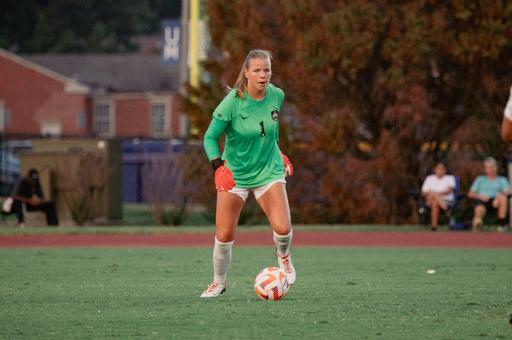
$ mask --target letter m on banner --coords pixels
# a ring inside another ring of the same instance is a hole
[[[162,32],[162,59],[164,63],[169,64],[179,64],[180,58],[181,32],[181,27],[180,20],[164,19],[166,20],[162,20],[161,26]]]

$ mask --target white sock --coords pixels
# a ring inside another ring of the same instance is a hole
[[[214,280],[215,282],[224,284],[225,283],[232,255],[232,249],[234,241],[229,242],[225,243],[218,241],[215,237],[215,243],[213,251],[213,258]]]
[[[285,235],[281,235],[277,234],[274,230],[273,234],[273,238],[276,245],[277,250],[277,254],[282,257],[287,256],[289,253],[289,249],[291,244],[292,238],[292,231],[290,230],[291,231],[287,234]]]

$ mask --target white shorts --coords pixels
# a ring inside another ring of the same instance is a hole
[[[256,199],[259,199],[262,195],[268,191],[273,184],[278,183],[286,183],[286,181],[283,177],[282,179],[278,179],[270,182],[262,186],[253,188],[243,188],[235,187],[232,189],[228,191],[228,192],[236,194],[238,196],[245,202],[248,197],[249,193],[252,191]]]

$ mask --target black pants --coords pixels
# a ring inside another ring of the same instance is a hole
[[[47,225],[52,226],[60,225],[59,223],[54,204],[51,202],[44,202],[40,204],[35,206],[27,203],[25,203],[26,209],[28,211],[41,211],[45,212]],[[18,223],[23,223],[24,221],[23,203],[18,200],[14,200],[13,203],[11,212],[17,214]]]

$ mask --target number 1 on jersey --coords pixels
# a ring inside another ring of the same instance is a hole
[[[264,122],[263,121],[259,121],[261,122],[259,123],[261,128],[261,135],[262,137],[265,136]]]

